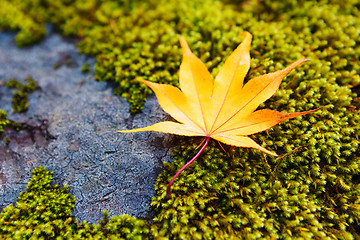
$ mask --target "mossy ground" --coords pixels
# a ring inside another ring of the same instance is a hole
[[[11,121],[7,119],[7,115],[6,111],[0,109],[0,137],[1,137],[5,127],[10,125],[11,123]]]
[[[3,110],[0,109],[0,139],[2,139],[4,134],[5,133],[3,133],[6,127],[10,127],[16,129],[14,130],[19,130],[21,126],[21,125],[12,121],[7,119],[7,112]],[[7,141],[6,138],[5,141]]]
[[[29,105],[28,100],[28,94],[40,88],[36,81],[32,77],[28,77],[24,80],[24,84],[20,83],[17,79],[12,78],[7,81],[0,81],[0,87],[3,83],[7,89],[17,89],[13,93],[12,100],[13,112],[24,112],[28,109]],[[7,114],[4,110],[0,109],[0,139],[3,137],[4,128],[8,127],[12,127],[16,129],[20,128],[20,124],[14,122],[7,119]]]
[[[23,83],[19,82],[17,79],[13,78],[9,79],[9,81],[5,81],[5,86],[9,89],[13,89],[17,90],[13,92],[12,97],[12,103],[13,111],[16,112],[23,112],[27,111],[29,106],[28,99],[28,94],[33,92],[36,90],[40,89],[40,87],[35,80],[31,77],[28,77],[24,79]]]
[[[80,37],[79,51],[96,57],[95,75],[97,80],[117,82],[116,93],[128,99],[133,112],[139,111],[150,90],[144,86],[130,80],[140,77],[155,82],[177,85],[181,53],[178,41],[180,35],[184,35],[193,51],[215,75],[226,58],[241,41],[240,33],[246,29],[254,35],[251,52],[251,69],[247,78],[278,70],[298,59],[305,57],[312,60],[299,67],[285,78],[278,92],[260,107],[287,112],[303,111],[323,107],[318,112],[285,122],[263,133],[252,136],[257,142],[279,154],[280,158],[263,155],[255,150],[232,148],[213,142],[192,167],[183,172],[173,186],[174,198],[168,201],[164,200],[166,185],[177,170],[196,153],[195,147],[202,141],[197,138],[184,138],[174,153],[175,162],[166,165],[156,184],[157,193],[152,204],[159,213],[152,225],[140,220],[147,232],[140,233],[151,238],[184,238],[229,239],[233,238],[300,239],[316,238],[323,239],[353,239],[359,237],[360,203],[359,181],[360,159],[359,141],[360,129],[359,99],[360,89],[360,4],[359,0],[285,1],[218,1],[212,0],[180,1],[71,1],[5,1],[0,9],[0,26],[8,29],[19,30],[16,41],[19,46],[25,46],[41,40],[45,33],[45,22],[51,22],[62,34]],[[80,228],[93,234],[98,231],[100,235],[104,233],[102,225]],[[123,217],[116,217],[116,221],[123,222]],[[120,223],[116,229],[122,229]]]
[[[46,168],[40,167],[34,169],[32,177],[27,186],[26,192],[20,193],[16,206],[10,205],[4,209],[0,215],[0,235],[1,239],[106,239],[142,239],[141,236],[146,236],[149,232],[146,221],[136,219],[127,215],[119,217],[113,217],[110,221],[106,212],[103,219],[99,225],[91,225],[86,222],[78,224],[76,219],[70,214],[75,205],[75,196],[69,196],[67,185],[62,189],[57,186],[52,186],[52,172],[46,171]]]

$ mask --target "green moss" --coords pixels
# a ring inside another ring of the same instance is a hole
[[[0,215],[0,235],[6,239],[46,239],[55,237],[62,233],[72,232],[76,226],[74,220],[71,216],[71,211],[74,206],[75,197],[71,197],[68,193],[68,189],[66,186],[62,189],[51,185],[52,177],[52,173],[45,170],[45,168],[35,168],[32,177],[27,186],[26,192],[20,193],[16,206],[10,205],[4,209]]]
[[[23,84],[21,83],[16,79],[12,78],[7,82],[4,83],[6,87],[12,89],[10,88],[17,89],[17,90],[13,92],[12,101],[12,105],[14,113],[15,112],[26,112],[29,106],[28,99],[28,94],[33,92],[38,89],[40,89],[40,87],[32,77],[27,77],[26,79],[25,77]]]
[[[0,141],[3,137],[3,132],[6,127],[10,127],[15,129],[18,130],[21,126],[21,125],[12,121],[7,119],[7,114],[5,110],[0,109]],[[4,141],[9,141],[5,139],[4,139]]]
[[[313,160],[293,161],[304,158],[300,155],[307,154],[307,148],[313,147],[311,143],[306,146],[296,146],[281,158],[275,159],[252,150],[232,148],[225,146],[223,151],[215,141],[201,156],[193,166],[183,172],[173,186],[173,199],[169,201],[164,200],[167,184],[178,169],[190,159],[196,152],[195,147],[199,144],[200,139],[190,146],[191,140],[185,139],[178,144],[183,145],[174,152],[176,160],[173,165],[166,165],[165,171],[159,176],[156,186],[157,194],[152,203],[159,212],[156,220],[161,234],[179,239],[203,239],[254,239],[270,237],[276,239],[292,239],[329,238],[350,239],[357,234],[359,211],[359,183],[353,181],[353,176],[359,173],[360,158],[355,147],[352,148],[352,154],[339,156],[339,162],[329,162],[326,158],[317,162]],[[281,124],[282,129],[286,128],[285,124]],[[276,136],[276,132],[269,135]]]
[[[40,87],[36,81],[31,77],[28,77],[24,79],[24,82],[21,90],[24,92],[29,93],[31,93],[35,91],[35,90],[39,90],[40,88]]]
[[[41,40],[46,34],[44,16],[45,13],[43,9],[36,8],[40,1],[24,1],[19,0],[15,1],[2,1],[0,9],[0,28],[6,28],[12,30],[20,30],[15,38],[16,42],[19,47],[24,47],[32,44]]]
[[[109,221],[108,214],[104,212],[104,218],[99,225],[90,225],[86,222],[78,224],[76,219],[70,214],[75,205],[75,196],[69,196],[67,185],[62,189],[56,185],[52,186],[52,172],[47,171],[44,167],[34,168],[33,175],[28,184],[25,192],[20,193],[16,206],[10,205],[2,210],[0,217],[0,233],[1,239],[147,239],[149,232],[148,224],[143,220],[138,220],[127,215],[114,217]]]
[[[12,101],[13,111],[16,112],[23,112],[27,111],[28,107],[29,107],[28,100],[28,95],[26,92],[20,91],[15,91],[14,93],[13,91]]]
[[[84,74],[85,73],[89,72],[90,68],[90,67],[89,63],[85,63],[81,68],[81,70]]]
[[[14,78],[10,78],[9,81],[5,82],[5,86],[10,89],[19,89],[21,88],[21,84],[18,80]]]
[[[7,117],[7,113],[3,110],[0,109],[0,135],[1,137],[5,127],[10,125],[11,123],[12,122],[5,117]]]
[[[78,45],[80,52],[95,56],[97,62],[95,66],[96,80],[117,82],[118,86],[115,93],[128,99],[131,104],[131,111],[138,112],[150,91],[147,87],[131,81],[136,77],[177,86],[181,52],[178,40],[180,35],[184,35],[193,51],[215,75],[226,58],[241,41],[240,33],[245,29],[254,35],[251,52],[251,68],[247,79],[283,68],[298,59],[305,57],[312,60],[296,69],[285,78],[278,92],[260,107],[287,112],[303,111],[323,107],[317,112],[285,122],[265,132],[251,137],[263,146],[281,155],[279,159],[264,155],[254,150],[225,147],[225,152],[214,141],[192,167],[183,172],[173,186],[174,200],[164,201],[165,189],[173,174],[196,153],[195,147],[200,140],[193,138],[184,139],[173,154],[176,160],[173,164],[167,164],[165,170],[158,178],[153,204],[159,213],[154,224],[142,223],[146,232],[150,231],[154,238],[254,239],[259,238],[290,239],[324,238],[354,239],[359,237],[360,195],[359,186],[360,152],[359,148],[360,120],[359,107],[360,37],[359,33],[360,7],[358,0],[337,1],[333,0],[312,1],[308,0],[265,1],[227,1],[203,0],[174,2],[170,1],[77,1],[4,1],[9,11],[0,10],[0,26],[10,29],[19,29],[19,36],[34,31],[33,38],[23,39],[17,36],[17,43],[22,46],[43,36],[35,29],[43,27],[46,21],[52,22],[61,33],[81,37],[81,41]],[[82,224],[80,228],[85,236],[107,236],[103,226]],[[131,223],[126,231],[134,232]],[[114,233],[119,231],[120,227],[114,227]],[[28,22],[23,27],[21,21]]]

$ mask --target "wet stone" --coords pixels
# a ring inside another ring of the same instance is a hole
[[[5,79],[16,78],[20,81],[29,76],[33,77],[41,89],[29,94],[29,109],[24,113],[13,113],[11,103],[11,91],[0,84],[0,109],[7,110],[9,119],[22,124],[19,132],[7,128],[4,138],[0,142],[0,208],[16,202],[18,194],[25,190],[34,167],[45,166],[47,170],[54,171],[54,183],[61,185],[68,184],[71,194],[77,197],[76,205],[73,213],[80,222],[86,220],[92,223],[98,222],[102,217],[103,211],[107,210],[111,216],[125,214],[142,218],[151,217],[150,202],[155,193],[154,184],[164,161],[171,161],[172,136],[149,132],[129,134],[118,133],[116,130],[147,126],[160,121],[167,117],[158,104],[154,95],[149,98],[142,113],[132,116],[129,112],[129,104],[122,98],[114,96],[112,88],[105,82],[95,82],[92,70],[96,61],[78,53],[75,45],[50,32],[42,43],[27,48],[19,49],[14,42],[14,34],[0,32],[0,80]],[[91,72],[84,74],[80,69],[85,63],[89,63]]]

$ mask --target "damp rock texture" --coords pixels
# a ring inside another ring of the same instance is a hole
[[[110,216],[126,214],[142,218],[151,218],[150,201],[155,192],[154,187],[155,181],[164,161],[171,162],[171,136],[159,133],[148,132],[128,134],[118,133],[117,130],[143,127],[160,121],[167,117],[158,104],[154,96],[148,100],[142,113],[133,116],[129,112],[129,104],[123,99],[113,95],[113,89],[104,82],[96,82],[92,72],[85,74],[81,72],[81,67],[87,62],[93,70],[94,60],[78,53],[75,45],[55,34],[49,34],[42,43],[23,49],[16,47],[13,34],[0,32],[0,81],[15,78],[21,81],[30,76],[36,80],[41,89],[29,94],[29,110],[24,113],[13,113],[11,104],[12,90],[6,88],[4,84],[0,85],[0,108],[8,111],[8,119],[23,124],[19,132],[9,129],[5,130],[5,136],[0,142],[0,204],[1,208],[16,202],[18,194],[24,190],[34,167],[43,166],[54,173],[54,181],[60,185],[68,184],[71,194],[77,196],[76,205],[73,213],[79,221],[98,222],[102,217],[103,211],[107,210]]]

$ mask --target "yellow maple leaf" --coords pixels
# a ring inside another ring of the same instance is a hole
[[[118,131],[125,133],[145,131],[152,131],[189,136],[202,136],[206,138],[205,143],[197,155],[179,170],[168,186],[167,197],[171,199],[170,187],[177,176],[199,156],[211,138],[227,144],[239,147],[255,148],[273,156],[277,155],[262,147],[246,136],[266,130],[283,121],[312,112],[318,109],[304,112],[284,113],[267,109],[255,111],[259,105],[272,96],[279,87],[282,80],[289,72],[308,59],[302,59],[295,62],[283,70],[255,77],[243,85],[244,79],[250,67],[250,48],[252,37],[250,33],[244,31],[245,38],[229,57],[223,65],[214,81],[207,68],[191,51],[184,37],[179,38],[183,52],[183,58],[179,74],[180,90],[173,86],[165,84],[159,84],[140,79],[136,80],[148,85],[155,93],[162,109],[180,123],[168,121],[160,122],[148,127],[130,130]]]

